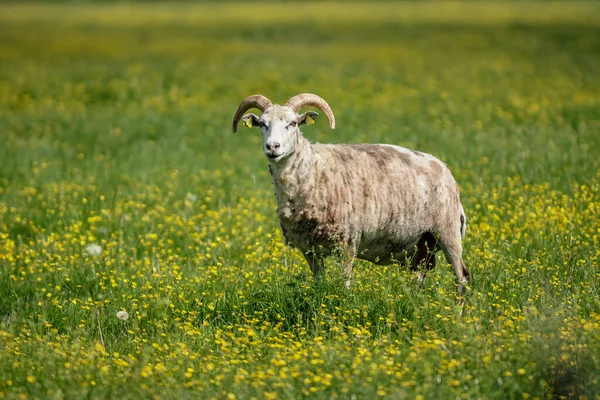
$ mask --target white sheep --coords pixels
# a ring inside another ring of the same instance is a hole
[[[303,92],[291,98],[282,107],[259,94],[247,97],[239,106],[232,121],[234,133],[241,118],[247,127],[258,126],[262,132],[264,153],[267,157],[277,200],[277,211],[284,237],[288,243],[302,251],[315,277],[322,272],[324,258],[341,248],[348,257],[345,263],[346,287],[349,287],[354,257],[381,264],[410,262],[412,269],[421,269],[421,282],[424,278],[424,271],[435,267],[435,252],[441,249],[454,270],[458,283],[458,291],[461,295],[470,279],[470,275],[462,260],[462,241],[466,228],[466,217],[460,201],[458,185],[446,165],[431,155],[388,144],[311,144],[301,133],[299,126],[312,124],[319,114],[315,112],[297,113],[302,107],[311,106],[319,108],[328,117],[331,129],[335,128],[334,114],[326,101],[316,95]],[[242,116],[248,109],[257,108],[263,113],[260,117],[252,113]]]

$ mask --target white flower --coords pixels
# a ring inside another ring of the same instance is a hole
[[[197,197],[196,195],[191,193],[187,193],[186,198],[186,200],[190,202],[191,203],[195,203],[197,199]]]
[[[90,244],[86,246],[86,252],[91,256],[98,256],[100,255],[102,251],[102,247],[100,245],[96,244]]]
[[[121,320],[125,321],[129,318],[129,314],[125,311],[121,310],[116,313],[117,318],[119,318]]]

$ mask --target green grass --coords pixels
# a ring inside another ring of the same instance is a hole
[[[376,398],[600,398],[600,349],[600,2],[514,3],[351,3],[239,3],[108,5],[0,5],[0,33],[0,398]],[[275,202],[258,132],[244,129],[233,135],[230,124],[238,103],[257,91],[280,103],[302,90],[317,93],[328,101],[336,115],[337,129],[331,132],[322,121],[302,130],[312,141],[391,143],[431,153],[445,160],[457,179],[469,219],[464,258],[474,278],[462,308],[457,300],[453,273],[441,254],[438,266],[421,289],[414,275],[398,266],[379,267],[357,261],[351,290],[343,289],[342,265],[335,259],[328,261],[326,280],[316,284],[300,254],[284,246],[275,212]],[[130,313],[126,322],[116,317],[120,309]],[[94,256],[92,245],[99,245],[102,253]]]

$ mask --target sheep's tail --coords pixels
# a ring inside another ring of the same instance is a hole
[[[463,207],[462,204],[458,204],[460,205],[460,226],[461,238],[464,238],[466,233],[467,223],[467,218]]]

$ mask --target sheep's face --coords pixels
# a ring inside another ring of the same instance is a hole
[[[256,126],[260,127],[262,134],[262,138],[263,150],[269,161],[276,163],[294,153],[300,136],[299,125],[311,125],[317,117],[318,113],[310,111],[302,114],[298,114],[288,107],[276,105],[267,108],[260,117],[251,113],[245,115],[242,119],[246,127]]]

